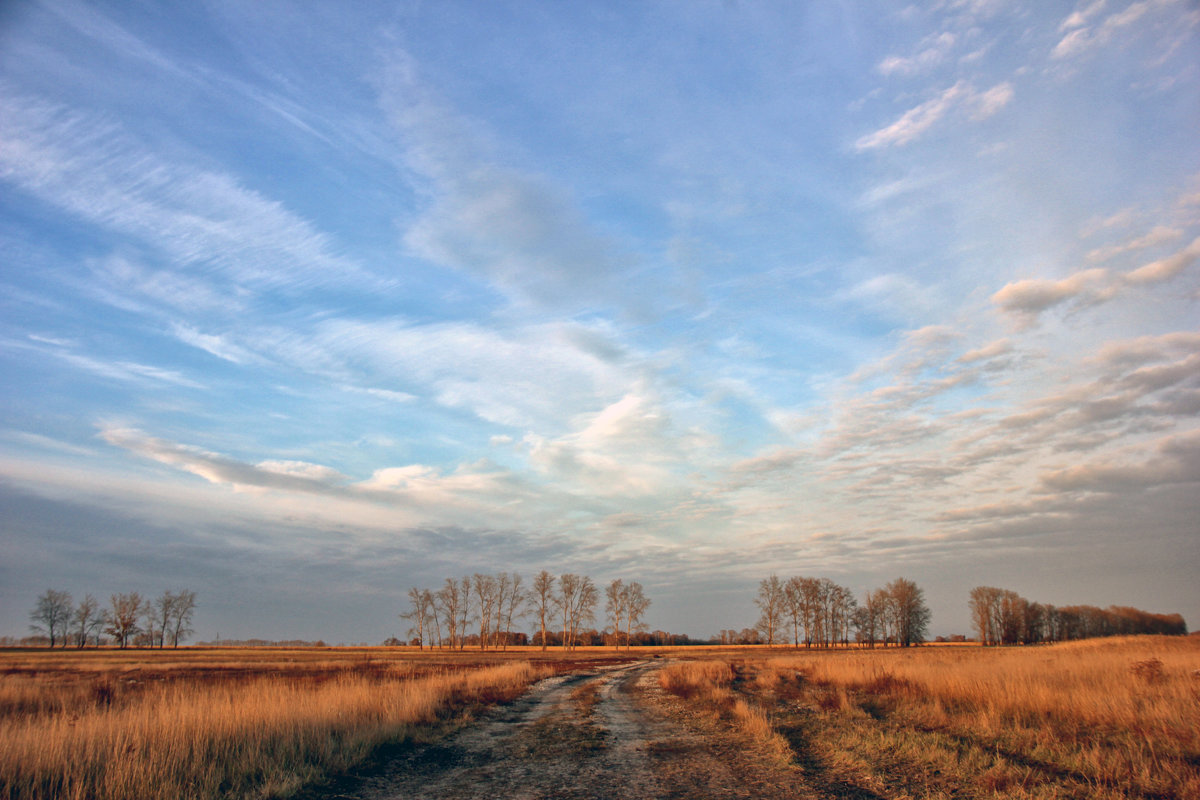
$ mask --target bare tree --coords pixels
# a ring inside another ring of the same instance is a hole
[[[639,582],[633,581],[626,588],[627,597],[626,618],[626,645],[628,649],[632,633],[644,630],[646,626],[642,619],[651,604],[651,600],[645,596],[643,588]]]
[[[471,579],[467,576],[463,576],[460,580],[460,587],[459,591],[460,599],[460,614],[458,627],[461,632],[460,637],[459,649],[462,650],[465,648],[468,624],[471,618]]]
[[[998,623],[998,599],[1001,589],[985,586],[977,586],[971,590],[969,602],[973,625],[980,643],[985,646],[992,645],[999,643]]]
[[[882,628],[885,599],[881,590],[866,592],[863,603],[857,609],[854,616],[854,620],[860,642],[874,649]]]
[[[546,624],[547,616],[551,611],[553,603],[555,578],[547,570],[542,570],[534,579],[532,589],[529,595],[530,611],[538,617],[540,628],[540,644],[543,651],[547,650]]]
[[[167,634],[173,614],[175,602],[175,595],[169,591],[165,591],[156,601],[146,603],[146,612],[147,618],[150,623],[147,627],[150,634],[152,647],[156,638],[160,649],[164,647]]]
[[[170,628],[173,648],[177,648],[180,641],[192,633],[191,625],[196,605],[196,594],[188,590],[182,590],[174,596],[170,618]]]
[[[613,633],[614,647],[619,649],[620,643],[621,626],[627,612],[628,604],[628,595],[627,588],[621,579],[615,579],[606,587],[606,613],[612,625]]]
[[[578,640],[579,631],[583,623],[594,620],[595,608],[599,598],[598,590],[588,576],[583,576],[580,580],[571,622],[571,638],[573,642]]]
[[[923,591],[912,581],[902,578],[897,578],[884,587],[892,605],[895,622],[895,630],[898,644],[904,648],[924,641],[930,619],[930,612],[924,601]]]
[[[572,622],[574,609],[576,604],[580,586],[580,576],[570,573],[565,573],[559,577],[558,583],[559,585],[558,592],[554,599],[556,607],[560,613],[563,631],[562,645],[564,649],[569,649],[571,642],[569,638]]]
[[[133,592],[126,594],[115,594],[110,596],[110,608],[106,616],[106,625],[105,632],[117,639],[120,648],[124,649],[140,631],[137,624],[142,612],[143,600],[139,593]]]
[[[105,623],[98,602],[91,594],[87,594],[75,609],[72,616],[71,623],[74,635],[76,647],[81,649],[85,647],[89,638],[95,634]]]
[[[442,588],[436,593],[437,609],[441,613],[449,638],[449,646],[453,650],[458,643],[460,635],[465,634],[465,630],[459,627],[459,617],[461,610],[462,596],[457,582],[451,578],[447,578]]]
[[[524,615],[524,606],[526,602],[526,594],[522,586],[523,580],[519,573],[512,572],[509,582],[509,591],[507,599],[503,605],[504,625],[505,633],[503,643],[503,649],[507,649],[508,639],[512,629],[514,617],[520,617]]]
[[[35,608],[30,615],[31,622],[30,629],[35,632],[48,635],[51,649],[62,638],[65,647],[67,630],[74,608],[73,600],[69,592],[49,589],[38,598]]]
[[[766,636],[768,646],[774,644],[776,634],[779,629],[784,609],[784,594],[782,584],[774,574],[760,582],[759,592],[754,603],[760,608],[760,618],[756,627]]]
[[[496,589],[494,601],[495,605],[492,642],[495,647],[504,647],[504,632],[504,611],[509,601],[509,596],[512,590],[511,579],[508,573],[501,571],[495,577],[495,585]]]
[[[493,576],[476,573],[473,577],[473,584],[479,616],[480,628],[480,649],[486,649],[489,635],[491,630],[492,618],[495,612],[497,595],[497,581]]]
[[[412,621],[412,626],[407,630],[407,635],[416,634],[419,647],[423,649],[426,642],[426,630],[428,623],[430,611],[429,605],[430,597],[428,590],[422,590],[413,586],[408,592],[408,596],[411,606],[408,612],[399,615],[403,618]]]

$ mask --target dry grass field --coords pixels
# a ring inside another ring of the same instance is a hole
[[[0,650],[0,798],[281,798],[370,759],[385,744],[432,741],[472,720],[483,706],[515,698],[540,677],[606,663],[665,656],[657,682],[689,713],[706,713],[733,737],[753,741],[782,777],[789,774],[822,797],[1200,798],[1200,639],[1137,637],[1024,648],[945,646],[898,649],[814,651],[754,648],[548,652],[518,647],[504,653],[419,651],[404,648],[107,650]]]
[[[0,798],[159,798],[284,797],[300,786],[361,761],[381,744],[426,736],[483,704],[512,698],[552,668],[509,655],[470,653],[446,654],[385,649],[184,649],[176,651],[34,650],[0,652]]]
[[[1200,642],[1197,638],[1131,637],[1026,648],[941,647],[761,654],[677,662],[659,673],[662,687],[730,721],[792,768],[810,774],[828,795],[861,797],[1200,798]]]

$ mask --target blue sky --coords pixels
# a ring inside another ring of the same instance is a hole
[[[653,601],[650,626],[697,635],[753,624],[756,582],[772,573],[828,576],[862,593],[902,574],[926,588],[936,633],[966,632],[969,588],[996,584],[1048,603],[1126,604],[1200,620],[1200,424],[1200,12],[1186,0],[1028,3],[959,0],[923,4],[857,3],[4,3],[0,22],[0,633],[23,634],[34,598],[48,587],[95,594],[189,588],[199,594],[198,635],[377,642],[399,630],[404,591],[471,572],[552,570],[642,581]]]

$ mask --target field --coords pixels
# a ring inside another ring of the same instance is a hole
[[[407,780],[444,788],[444,795],[511,791],[543,782],[548,789],[530,796],[592,796],[619,770],[620,787],[642,786],[641,796],[702,797],[758,785],[757,796],[888,798],[919,797],[1200,798],[1200,639],[1136,637],[1027,648],[925,647],[912,649],[808,651],[737,648],[600,650],[445,653],[398,648],[0,651],[0,798],[178,798],[326,796],[329,777],[356,770],[387,786],[372,795],[367,783],[340,785],[338,797],[396,796]],[[520,697],[501,718],[483,715],[485,708]],[[591,795],[553,788],[589,783]]]
[[[785,763],[809,775],[809,784],[824,795],[861,797],[1200,798],[1200,640],[1193,638],[1138,637],[1086,641],[1031,648],[930,647],[907,650],[858,650],[694,660],[670,665],[659,675],[663,688],[731,723]]]

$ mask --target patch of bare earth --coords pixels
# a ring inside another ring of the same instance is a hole
[[[436,743],[413,747],[344,780],[322,796],[329,799],[380,800],[422,798],[561,798],[573,800],[613,798],[818,798],[804,783],[802,773],[770,756],[723,722],[660,690],[655,674],[661,663],[644,661],[545,679],[516,702],[490,711],[477,722]]]

